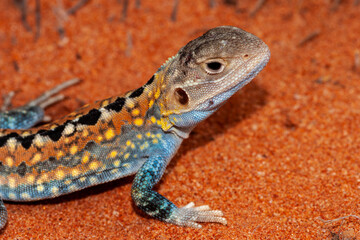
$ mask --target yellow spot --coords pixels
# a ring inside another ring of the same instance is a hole
[[[156,118],[153,116],[152,115],[150,119],[152,123],[156,123]]]
[[[70,187],[69,185],[69,190],[73,192],[73,191],[77,190],[77,189],[76,185],[71,185]]]
[[[137,109],[133,109],[132,111],[132,115],[135,116],[139,115],[140,114],[140,110],[136,108]]]
[[[169,124],[165,119],[161,118],[161,128],[165,131],[169,130],[169,129],[173,126]]]
[[[79,178],[79,180],[80,182],[84,182],[86,179],[86,177],[83,177]]]
[[[133,108],[135,106],[134,102],[129,99],[127,102],[127,106],[130,108]]]
[[[150,137],[151,135],[150,131],[149,133],[148,131],[146,134],[147,137]]]
[[[30,197],[31,196],[27,193],[22,193],[21,196],[21,198],[25,199],[29,199]]]
[[[40,161],[42,156],[40,153],[36,153],[32,159],[31,162],[31,164],[34,164]]]
[[[26,183],[29,184],[33,184],[35,180],[35,177],[33,175],[29,175],[27,178]]]
[[[137,126],[142,126],[143,124],[143,119],[139,118],[137,118],[134,120],[134,124]]]
[[[89,166],[90,169],[93,170],[97,169],[99,166],[100,165],[96,162],[91,162]]]
[[[160,88],[158,88],[155,93],[155,96],[154,94],[155,99],[158,99],[160,95]]]
[[[70,180],[66,180],[64,183],[67,185],[70,185],[72,181],[73,180],[68,179]]]
[[[9,193],[9,195],[8,195],[10,199],[16,199],[16,195],[13,193]]]
[[[153,139],[153,143],[156,144],[158,143],[158,139]]]
[[[99,136],[97,137],[98,141],[102,141],[103,139],[103,137],[101,136]]]
[[[70,138],[65,138],[64,141],[64,143],[69,143],[70,142]]]
[[[132,157],[137,158],[137,154],[133,154],[135,155]]]
[[[101,105],[101,107],[104,107],[108,105],[109,103],[109,101],[108,100],[104,100]]]
[[[64,152],[60,150],[59,152],[58,150],[57,157],[58,159],[62,157],[64,154]]]
[[[112,172],[110,173],[114,174],[118,172],[120,170],[118,169],[114,169],[110,171]]]
[[[85,129],[82,133],[83,138],[84,137],[87,137],[89,134],[88,130]]]
[[[119,167],[120,165],[120,161],[118,160],[116,162],[115,160],[113,164],[115,167]]]
[[[157,120],[157,123],[160,127],[161,125],[161,120]]]
[[[155,135],[153,134],[151,134],[151,138],[155,138]]]
[[[142,135],[140,134],[138,134],[137,137],[138,139],[142,139]]]
[[[162,134],[159,133],[157,134],[156,135],[157,138],[162,138]]]
[[[13,159],[10,157],[6,157],[5,160],[6,165],[10,167],[14,166],[13,165]]]
[[[149,145],[147,141],[145,142],[144,143],[144,144],[140,146],[140,150],[143,150],[149,147]]]
[[[75,169],[74,168],[71,172],[71,173],[73,177],[77,177],[80,173],[79,170]]]
[[[122,165],[123,167],[128,168],[130,165],[127,163],[126,163]]]
[[[150,99],[153,93],[151,90],[148,94],[148,96]]]
[[[37,187],[37,191],[40,192],[44,191],[44,186],[42,185],[38,185]]]
[[[16,182],[14,178],[8,178],[8,186],[11,188],[15,188],[16,186]]]
[[[132,142],[129,140],[126,142],[127,147],[128,146],[130,146]]]
[[[107,130],[105,134],[105,138],[108,140],[112,139],[115,135],[115,133],[113,129],[111,128]]]
[[[124,155],[124,159],[128,159],[130,155],[129,153],[128,153]]]
[[[58,170],[55,174],[56,178],[59,180],[63,179],[65,176],[65,175],[64,171],[60,170]]]
[[[20,135],[23,137],[29,136],[30,134],[30,132],[29,131],[25,131]]]
[[[71,155],[75,155],[77,153],[78,149],[79,148],[75,145],[72,145],[70,148],[70,153]]]
[[[55,187],[52,187],[51,191],[54,195],[55,194],[59,191],[58,187],[54,186]]]
[[[45,181],[48,180],[48,174],[44,173],[46,174],[41,175],[40,177],[36,182],[37,184],[41,184]]]
[[[173,117],[173,119],[176,123],[178,121],[176,117]]]
[[[131,145],[132,150],[133,149],[135,148],[135,144],[133,142]]]
[[[84,155],[82,159],[82,163],[85,164],[89,161],[89,154],[88,153]]]
[[[110,158],[115,158],[117,155],[117,151],[115,150],[113,150],[109,155]]]
[[[151,108],[153,106],[154,102],[155,101],[151,99],[149,102],[149,108]]]

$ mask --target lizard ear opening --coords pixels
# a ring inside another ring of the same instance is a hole
[[[175,99],[182,105],[187,105],[189,101],[189,97],[185,90],[184,90],[181,88],[176,88],[174,92],[175,96]]]

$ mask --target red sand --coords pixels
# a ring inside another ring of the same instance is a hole
[[[268,1],[253,18],[248,16],[256,1],[239,1],[237,7],[220,4],[210,10],[207,1],[180,0],[177,22],[170,21],[173,1],[143,1],[140,10],[131,1],[126,22],[121,21],[122,6],[115,1],[94,0],[82,8],[64,24],[67,41],[60,41],[56,31],[57,20],[53,11],[57,1],[42,1],[42,23],[40,39],[34,42],[34,32],[26,32],[20,20],[20,13],[11,1],[0,1],[0,95],[13,90],[18,91],[13,105],[23,104],[54,85],[74,77],[81,77],[84,82],[65,91],[68,99],[48,109],[47,113],[55,119],[87,103],[133,89],[145,83],[166,59],[176,53],[179,48],[208,29],[220,25],[233,25],[244,29],[262,38],[269,46],[272,52],[270,63],[253,82],[236,95],[213,116],[197,127],[189,139],[185,141],[176,157],[171,163],[158,187],[159,192],[181,206],[193,200],[197,205],[208,204],[213,208],[223,210],[229,225],[205,224],[201,230],[174,226],[146,217],[135,208],[130,198],[131,177],[82,191],[56,199],[29,204],[6,203],[9,214],[9,221],[0,238],[7,239],[226,239],[327,239],[338,237],[360,240],[360,220],[353,218],[325,224],[316,218],[332,219],[352,214],[360,215],[360,96],[360,65],[354,70],[354,56],[360,52],[360,6],[353,6],[353,1],[342,1],[336,11],[331,11],[331,1]],[[30,1],[28,23],[35,30],[34,3]],[[298,47],[299,42],[314,31],[320,31],[318,36]],[[128,49],[128,36],[133,40],[132,49]],[[74,1],[63,1],[68,9]],[[13,67],[16,61],[19,71]]]

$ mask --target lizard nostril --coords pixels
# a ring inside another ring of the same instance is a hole
[[[189,100],[189,98],[186,92],[181,88],[176,88],[175,91],[175,97],[180,104],[184,105],[188,104]]]
[[[244,54],[243,57],[245,59],[246,59],[250,56],[248,54]]]

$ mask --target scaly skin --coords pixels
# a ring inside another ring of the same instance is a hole
[[[161,178],[167,165],[177,151],[183,139],[188,137],[191,130],[214,112],[230,97],[253,78],[268,62],[270,55],[268,47],[257,37],[238,28],[225,26],[212,29],[200,37],[190,42],[163,65],[145,85],[124,95],[109,98],[84,107],[73,113],[55,122],[30,129],[34,123],[28,124],[28,119],[35,114],[41,121],[48,96],[56,93],[64,87],[51,90],[47,97],[35,100],[21,108],[0,113],[0,128],[8,128],[0,131],[0,198],[11,201],[31,201],[55,197],[136,173],[131,192],[135,204],[149,215],[161,220],[182,226],[201,227],[200,222],[215,222],[226,224],[221,211],[212,210],[207,206],[196,207],[191,203],[184,207],[179,208],[169,200],[151,189]],[[6,224],[7,213],[4,203],[0,200],[0,228]],[[10,128],[30,128],[26,130],[8,130]],[[15,114],[20,113],[20,117]]]

